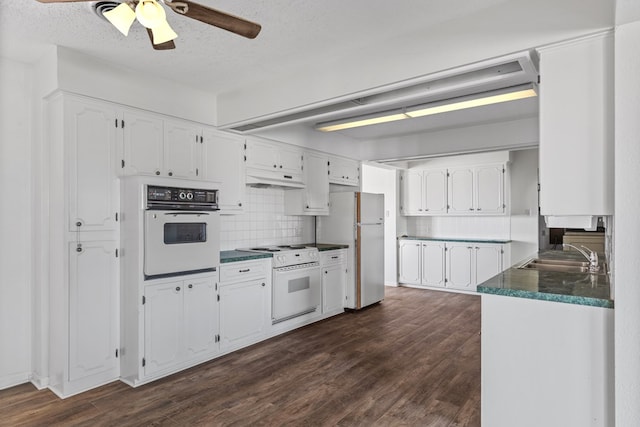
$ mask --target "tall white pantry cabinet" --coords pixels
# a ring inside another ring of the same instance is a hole
[[[49,264],[50,272],[49,295],[49,387],[62,398],[119,378],[118,246],[118,181],[115,173],[118,154],[116,118],[118,113],[113,106],[83,98],[57,93],[45,101],[45,125],[49,157]]]

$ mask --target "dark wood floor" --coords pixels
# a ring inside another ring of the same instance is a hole
[[[478,296],[403,288],[387,288],[386,299],[380,304],[356,313],[346,313],[286,334],[135,389],[118,382],[63,400],[46,390],[39,391],[27,384],[0,391],[0,425],[23,426],[81,425],[86,426],[139,426],[143,425],[198,426],[480,426],[480,300]]]

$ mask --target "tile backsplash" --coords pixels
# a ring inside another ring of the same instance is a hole
[[[315,227],[313,216],[285,215],[284,210],[284,189],[276,188],[262,188],[246,187],[246,195],[245,210],[243,214],[221,216],[221,235],[220,250],[228,250],[260,246],[301,243],[309,243],[314,241]]]

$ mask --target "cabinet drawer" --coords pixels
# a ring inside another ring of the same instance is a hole
[[[271,274],[271,259],[265,259],[257,261],[245,261],[222,264],[220,268],[220,281],[223,283],[234,282],[266,277]]]
[[[322,252],[320,255],[320,262],[322,266],[335,265],[335,264],[346,263],[346,250],[332,250],[330,251]]]

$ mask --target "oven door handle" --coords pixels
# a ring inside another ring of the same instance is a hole
[[[205,212],[168,212],[163,215],[171,216],[175,216],[174,217],[181,215],[194,215],[198,216],[205,215],[210,215],[209,213]]]

